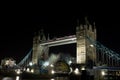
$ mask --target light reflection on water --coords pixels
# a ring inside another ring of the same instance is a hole
[[[16,76],[15,78],[13,77],[3,77],[2,80],[21,80],[20,76]]]
[[[49,79],[21,79],[20,76],[16,76],[15,78],[11,77],[5,77],[1,79],[4,80],[69,80],[68,77],[57,77]]]
[[[1,79],[3,80],[15,80],[11,77],[5,77],[3,78]]]
[[[16,76],[16,80],[20,80],[20,76]]]

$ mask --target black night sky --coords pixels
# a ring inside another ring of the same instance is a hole
[[[0,33],[0,60],[5,58],[6,57],[11,57],[15,59],[18,62],[25,56],[32,47],[32,41],[33,35],[36,30],[43,29],[46,35],[49,33],[50,34],[50,38],[59,37],[75,34],[75,31],[77,23],[77,19],[79,19],[80,23],[80,24],[84,23],[84,17],[88,15],[88,19],[92,25],[95,20],[97,31],[97,37],[98,41],[102,43],[102,44],[116,52],[120,53],[119,47],[120,43],[118,42],[120,41],[119,36],[120,32],[119,29],[120,25],[120,21],[119,8],[111,8],[107,7],[103,8],[99,7],[100,8],[96,8],[92,7],[94,8],[86,8],[74,10],[75,9],[69,9],[65,10],[61,9],[60,8],[56,10],[57,9],[37,10],[32,10],[34,11],[28,10],[13,10],[9,9],[3,10],[1,15]]]

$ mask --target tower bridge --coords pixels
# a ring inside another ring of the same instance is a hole
[[[96,27],[94,23],[92,24],[90,24],[87,20],[85,24],[77,25],[76,30],[76,35],[72,35],[58,38],[53,39],[49,39],[49,37],[48,36],[48,40],[43,33],[43,30],[42,32],[38,32],[38,34],[36,34],[33,38],[33,45],[32,52],[28,54],[26,56],[19,64],[20,65],[28,64],[27,61],[29,57],[31,54],[32,53],[32,60],[31,60],[33,64],[38,65],[39,63],[39,59],[43,58],[43,53],[44,55],[44,60],[47,60],[49,57],[49,49],[50,47],[63,45],[76,43],[76,64],[80,64],[81,66],[81,68],[92,69],[94,68],[92,67],[96,67],[95,69],[99,69],[97,67],[102,66],[104,67],[101,68],[106,68],[103,66],[108,66],[107,67],[107,69],[112,67],[118,67],[117,69],[119,69],[120,67],[120,54],[117,53],[106,47],[99,42],[95,40],[97,39]],[[116,68],[113,68],[111,69],[115,69]]]
[[[118,66],[120,61],[120,55],[117,53],[106,47],[97,41],[96,40],[97,38],[96,27],[94,23],[92,24],[89,23],[89,21],[87,21],[87,18],[85,24],[83,24],[77,25],[76,30],[76,35],[72,35],[58,38],[51,39],[50,40],[48,35],[48,40],[46,37],[43,32],[43,31],[36,33],[35,32],[35,36],[33,38],[33,46],[31,54],[32,52],[32,63],[37,65],[38,64],[38,60],[40,59],[43,54],[44,54],[46,59],[48,59],[49,55],[49,48],[55,46],[71,44],[76,43],[76,62],[77,64],[81,64],[85,66],[83,67],[88,67],[92,66],[103,65],[111,66],[114,65]],[[27,63],[28,62],[27,59],[29,58],[30,54],[31,53],[27,54],[23,60],[18,64],[21,65],[24,63]],[[111,61],[112,63],[109,62]]]
[[[76,35],[72,35],[59,38],[55,38],[51,40],[50,39],[46,39],[45,34],[44,36],[43,32],[39,33],[41,32],[38,32],[38,35],[35,36],[33,40],[33,52],[32,61],[34,64],[38,64],[38,58],[39,60],[42,55],[42,54],[46,54],[45,55],[47,58],[49,54],[49,47],[63,45],[76,43],[76,63],[79,64],[84,64],[84,66],[85,68],[87,63],[89,66],[89,61],[93,61],[91,62],[94,63],[95,66],[96,62],[95,63],[96,56],[96,48],[94,47],[89,46],[92,44],[87,40],[86,36],[91,37],[95,42],[96,38],[96,30],[95,25],[91,26],[93,25],[87,23],[83,25],[78,25],[76,28]]]

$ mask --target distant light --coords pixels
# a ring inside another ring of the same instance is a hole
[[[34,63],[30,62],[29,65],[32,66],[33,64]]]
[[[25,71],[30,72],[30,68],[26,68],[28,69]]]
[[[52,79],[49,80],[56,80],[52,78]]]
[[[20,77],[18,76],[16,76],[16,80],[20,80]]]
[[[105,71],[103,69],[101,72],[102,77],[103,76],[105,75]]]
[[[53,70],[51,70],[51,74],[54,74],[56,72]]]
[[[31,73],[34,73],[34,69],[31,69]]]
[[[79,69],[77,67],[74,71],[74,73],[78,75],[79,73],[80,75]]]
[[[85,70],[85,67],[82,67],[81,70]]]
[[[47,60],[43,65],[44,67],[45,65],[45,67],[49,65],[49,62]]]
[[[69,65],[73,62],[70,60],[69,63]]]
[[[52,65],[51,63],[50,67],[54,67],[53,63]]]
[[[95,46],[91,44],[90,46],[93,47]]]
[[[15,73],[20,74],[21,72],[21,70],[19,69],[15,71],[17,72]]]

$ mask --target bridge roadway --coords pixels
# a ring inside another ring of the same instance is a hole
[[[66,36],[61,38],[57,38],[53,40],[49,40],[45,42],[43,42],[39,45],[44,46],[48,46],[49,47],[62,45],[69,44],[76,43],[76,36],[74,35],[70,35],[72,36]]]

